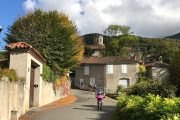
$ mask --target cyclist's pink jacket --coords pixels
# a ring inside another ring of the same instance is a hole
[[[105,96],[103,95],[96,95],[96,98],[99,102],[99,100],[103,100],[104,97],[105,99]]]

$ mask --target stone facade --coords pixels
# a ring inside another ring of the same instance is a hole
[[[127,73],[125,74],[123,74],[121,70],[121,65],[123,64],[113,64],[113,74],[107,74],[107,65],[109,64],[90,64],[82,65],[76,69],[75,76],[76,86],[79,87],[80,87],[80,81],[83,80],[83,89],[89,89],[88,87],[90,83],[90,79],[94,78],[95,79],[95,83],[98,88],[102,88],[107,93],[113,93],[117,91],[118,84],[119,80],[124,79],[128,80],[129,81],[128,86],[135,84],[137,82],[138,64],[139,63],[126,63],[127,65]],[[89,75],[84,75],[84,66],[89,66]]]

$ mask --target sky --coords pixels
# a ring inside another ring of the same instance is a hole
[[[15,20],[19,17],[24,15],[29,12],[33,12],[36,9],[41,9],[45,11],[54,10],[61,12],[63,12],[68,15],[71,20],[73,20],[77,27],[79,32],[81,35],[91,33],[101,33],[111,24],[130,26],[132,32],[136,35],[146,37],[163,37],[171,35],[180,32],[180,0],[1,0],[0,3],[1,7],[0,8],[0,26],[2,26],[3,30],[0,35],[0,43],[1,41],[0,47],[3,47],[5,44],[2,39],[5,37],[5,33],[8,33],[7,28],[12,25]]]

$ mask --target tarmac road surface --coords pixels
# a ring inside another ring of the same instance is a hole
[[[103,104],[102,111],[98,111],[97,108],[97,103],[94,92],[93,94],[87,91],[77,90],[72,90],[73,94],[73,95],[77,96],[77,100],[73,103],[70,105],[64,106],[46,111],[42,112],[41,113],[37,115],[32,117],[31,120],[112,120],[112,116],[113,112],[115,109],[116,101],[107,97],[104,99]]]

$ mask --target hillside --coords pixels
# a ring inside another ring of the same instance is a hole
[[[138,37],[140,41],[144,42],[144,40],[147,41],[149,40],[152,41],[150,40],[154,41],[152,40],[156,41],[156,40],[160,41],[169,40],[167,41],[176,39],[175,42],[177,39],[180,40],[180,33],[177,33],[177,34],[163,38],[149,38],[137,36],[135,37]],[[91,34],[86,34],[82,36],[84,40],[84,43],[87,45],[92,45],[93,43],[93,39],[94,41],[95,34],[99,34],[97,33],[89,33]],[[109,36],[103,35],[104,44],[106,44],[108,40],[112,39],[110,38],[114,38],[117,39],[122,37],[120,36],[115,36],[111,37]],[[169,39],[166,39],[167,38]]]
[[[180,40],[180,32],[178,33],[177,33],[173,35],[166,37],[167,38],[176,39]]]
[[[164,38],[148,38],[137,36],[129,35],[131,36],[114,36],[112,37],[103,35],[103,40],[105,45],[105,49],[103,51],[103,55],[106,56],[111,56],[126,55],[131,54],[128,48],[132,48],[136,51],[134,52],[140,51],[141,53],[141,55],[145,61],[154,61],[159,60],[159,57],[162,56],[165,63],[169,63],[170,62],[173,55],[175,53],[179,50],[180,43],[180,39]],[[93,34],[87,34],[82,36],[84,39],[84,43],[87,45],[92,45],[93,43],[94,38],[97,33],[96,34],[92,33]],[[175,38],[174,35],[173,38]],[[137,39],[139,40],[134,40]]]

